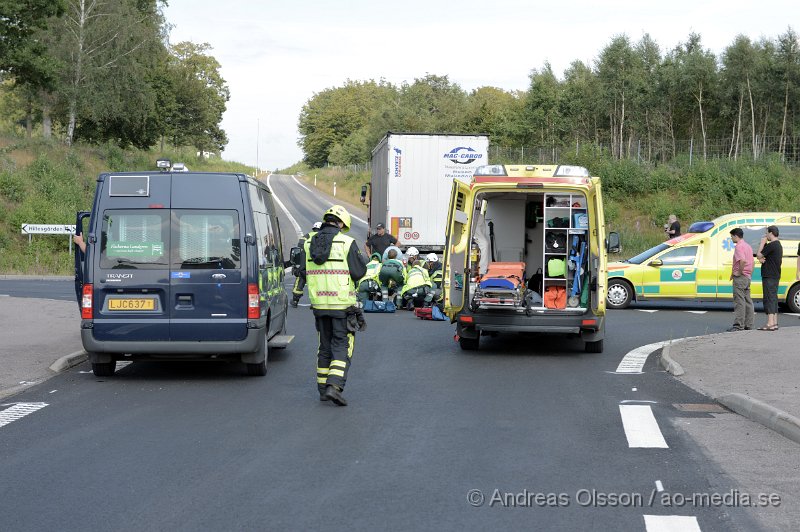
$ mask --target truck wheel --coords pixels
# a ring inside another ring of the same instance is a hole
[[[114,375],[116,367],[116,361],[112,360],[111,362],[103,363],[92,363],[92,368],[93,374],[97,377],[110,377]]]
[[[613,309],[623,309],[628,307],[632,299],[633,295],[632,286],[626,281],[614,279],[609,282],[607,293],[607,305]]]
[[[604,348],[604,342],[602,339],[595,341],[589,341],[585,342],[585,352],[590,353],[602,353]]]
[[[265,376],[267,373],[269,350],[266,329],[259,344],[259,348],[256,353],[256,359],[260,359],[262,362],[252,363],[246,363],[247,374],[250,376]]]
[[[790,289],[787,296],[787,304],[791,312],[796,313],[800,313],[800,283],[795,283]]]
[[[475,338],[469,338],[459,337],[459,344],[462,350],[469,351],[474,351],[479,349],[479,344],[480,338],[479,336]]]

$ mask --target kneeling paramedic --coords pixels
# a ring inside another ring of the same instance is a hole
[[[293,265],[292,274],[296,277],[292,290],[292,301],[290,302],[291,306],[296,308],[303,294],[303,290],[306,284],[306,278],[304,269],[302,264]],[[305,242],[309,240],[322,226],[322,222],[317,221],[313,224],[311,230],[300,238],[297,247],[304,248]]]
[[[341,394],[344,387],[354,348],[355,332],[366,328],[362,311],[357,305],[356,284],[366,273],[366,263],[354,239],[344,234],[351,228],[351,216],[342,206],[334,205],[325,212],[321,229],[304,244],[303,260],[309,295],[319,337],[317,368],[317,384],[321,402],[329,400],[340,406],[348,404]]]
[[[360,303],[362,304],[368,300],[375,300],[381,298],[381,291],[379,277],[381,266],[381,255],[376,252],[371,255],[370,260],[366,265],[367,273],[363,276],[358,283],[358,292],[357,296]]]
[[[406,281],[402,290],[401,295],[403,306],[407,310],[412,310],[416,307],[430,306],[434,295],[432,288],[432,284],[424,261],[417,260],[417,257],[409,257],[409,263],[411,266],[407,274]]]

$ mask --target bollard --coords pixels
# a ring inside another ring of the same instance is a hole
[[[333,182],[333,196],[336,197],[336,182]]]

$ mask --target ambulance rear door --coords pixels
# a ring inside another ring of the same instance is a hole
[[[454,180],[452,189],[445,236],[445,244],[443,270],[444,269],[443,288],[445,312],[453,321],[456,314],[462,310],[466,295],[469,289],[469,276],[466,272],[471,245],[471,219],[474,209],[470,186],[458,180]]]

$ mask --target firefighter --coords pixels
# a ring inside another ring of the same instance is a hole
[[[407,273],[406,280],[401,293],[402,309],[411,310],[415,307],[429,306],[433,298],[432,284],[424,261],[417,260],[413,261],[409,260],[411,267]]]
[[[296,308],[300,299],[301,299],[306,282],[304,271],[299,264],[293,266],[292,273],[295,277],[295,281],[292,290],[292,300],[290,303],[291,306]],[[322,226],[322,222],[317,221],[312,225],[312,229],[300,238],[296,247],[303,249],[305,242],[309,240]]]
[[[370,260],[367,264],[367,273],[363,276],[358,283],[358,300],[362,303],[370,299],[374,299],[376,294],[381,294],[379,276],[381,269],[381,255],[376,252],[371,255]]]
[[[356,284],[367,272],[366,263],[354,239],[345,235],[351,227],[351,218],[345,207],[334,205],[324,213],[320,230],[306,241],[301,256],[308,287],[309,296],[319,337],[317,368],[317,385],[321,401],[331,401],[340,407],[348,405],[341,393],[344,387],[354,348],[355,332],[366,327],[361,309],[357,307]]]
[[[406,264],[405,268],[406,270],[406,274],[408,274],[413,266],[415,262],[419,261],[419,252],[416,247],[408,247],[405,254],[406,258]]]

